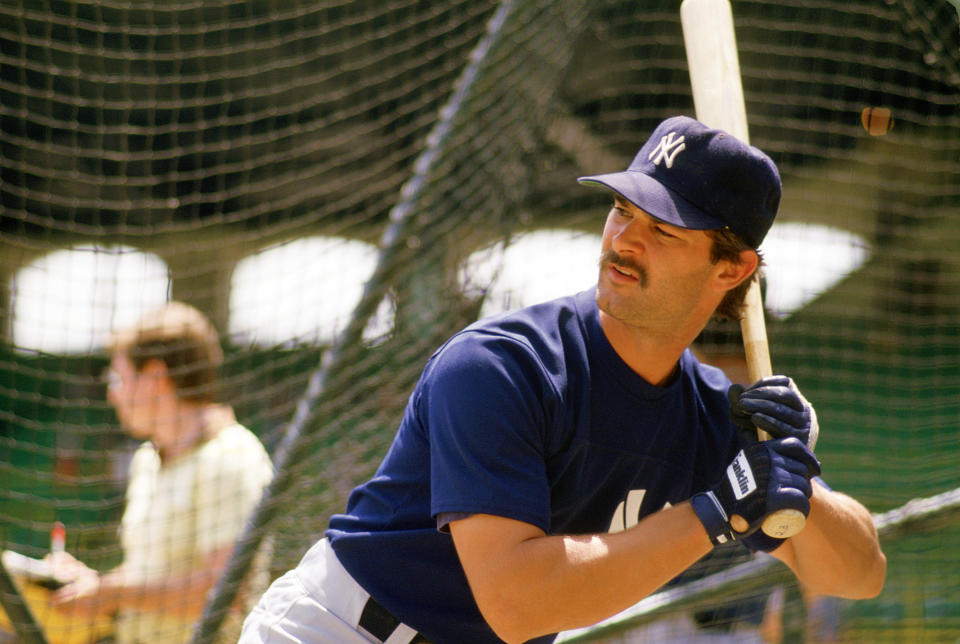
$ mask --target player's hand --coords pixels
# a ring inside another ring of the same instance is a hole
[[[728,466],[722,479],[708,491],[697,494],[691,499],[691,505],[714,544],[724,543],[730,540],[748,537],[759,530],[765,518],[778,510],[795,509],[807,516],[810,510],[809,498],[812,493],[811,477],[820,474],[820,464],[810,449],[794,436],[753,443],[740,452]],[[730,524],[734,516],[741,517],[747,525],[736,531]]]
[[[816,413],[813,407],[804,397],[791,379],[786,376],[778,375],[764,378],[746,388],[736,384],[732,385],[728,391],[730,403],[729,417],[737,426],[744,430],[746,435],[755,440],[757,428],[764,430],[775,438],[795,437],[808,446],[810,450],[814,450],[819,434],[819,430]]]

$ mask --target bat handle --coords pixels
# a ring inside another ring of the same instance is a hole
[[[695,109],[698,119],[709,126],[721,128],[749,144],[749,134],[742,88],[731,7],[727,0],[682,0],[680,9]],[[759,283],[755,279],[747,293],[741,325],[748,370],[752,382],[772,374]],[[806,519],[801,512],[788,510],[774,513],[767,518],[762,529],[770,536],[781,537],[800,532]],[[735,515],[730,520],[736,530],[735,520],[743,518]],[[761,441],[769,438],[761,433]]]
[[[764,309],[759,281],[757,278],[753,278],[745,296],[741,324],[748,377],[752,383],[764,377],[772,375],[772,368],[764,316]],[[769,439],[761,431],[761,440]]]
[[[744,314],[741,325],[749,377],[752,382],[773,374],[772,370],[765,324],[763,314],[764,310],[760,290],[759,281],[754,280],[749,289],[745,299]],[[793,509],[785,509],[774,512],[765,519],[761,527],[764,533],[775,538],[787,538],[796,534],[804,528],[806,516],[801,512]],[[758,429],[758,438],[762,441],[771,438],[766,432]]]

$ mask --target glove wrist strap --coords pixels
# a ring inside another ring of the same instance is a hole
[[[690,499],[691,506],[704,527],[713,545],[720,545],[733,540],[734,536],[729,523],[729,519],[722,506],[712,491],[697,493]]]

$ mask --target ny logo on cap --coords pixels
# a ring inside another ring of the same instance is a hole
[[[652,160],[654,165],[659,165],[660,161],[664,161],[667,168],[671,168],[674,160],[678,153],[685,148],[684,136],[675,139],[676,132],[672,131],[670,133],[662,137],[656,148],[649,154],[648,159]]]

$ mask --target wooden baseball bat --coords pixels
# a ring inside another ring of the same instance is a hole
[[[728,0],[682,0],[680,11],[694,103],[698,120],[711,127],[722,129],[749,144],[749,138],[731,8]],[[772,370],[765,326],[763,304],[758,280],[754,280],[747,294],[741,328],[750,382],[772,374]],[[805,517],[802,512],[790,508],[772,513],[762,524],[762,530],[770,536],[784,538],[794,535],[804,527]],[[731,518],[731,524],[735,529],[746,528],[746,520],[736,515]],[[761,441],[770,438],[766,433],[758,430]]]

